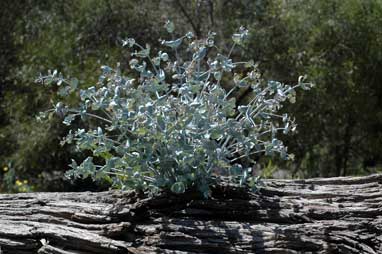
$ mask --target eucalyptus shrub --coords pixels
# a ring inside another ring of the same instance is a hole
[[[116,188],[130,188],[147,191],[152,194],[164,189],[169,189],[176,193],[183,193],[186,189],[195,188],[208,198],[210,187],[223,177],[256,188],[256,180],[249,169],[240,164],[241,159],[255,154],[278,155],[285,159],[292,159],[283,143],[276,135],[280,132],[287,134],[296,130],[296,123],[286,114],[277,114],[286,100],[295,102],[296,88],[308,89],[312,86],[301,77],[295,86],[286,85],[276,81],[266,81],[262,79],[256,64],[252,61],[234,61],[231,57],[234,48],[242,45],[248,36],[248,31],[242,27],[232,36],[233,44],[228,54],[223,54],[215,44],[215,33],[210,32],[206,39],[196,39],[191,32],[179,38],[168,40],[162,40],[163,50],[153,54],[149,45],[143,46],[131,38],[123,40],[123,46],[131,51],[129,76],[123,75],[120,67],[101,66],[102,73],[97,84],[86,89],[78,89],[78,79],[65,79],[58,71],[50,72],[45,76],[40,75],[38,82],[48,85],[57,84],[59,96],[66,96],[79,90],[81,100],[78,107],[72,108],[59,101],[53,109],[46,112],[40,116],[54,112],[64,118],[63,124],[70,125],[77,117],[84,121],[93,118],[99,121],[99,127],[70,131],[62,143],[75,143],[77,150],[92,150],[93,157],[88,157],[80,164],[73,160],[67,173],[68,177],[91,177],[95,179],[108,178]],[[252,99],[247,105],[236,105],[235,99],[232,95],[237,89],[249,87],[254,91]],[[169,20],[164,27],[174,38],[174,25]],[[221,82],[229,82],[234,87],[227,91],[221,87]],[[95,156],[103,164],[99,165],[92,160]]]

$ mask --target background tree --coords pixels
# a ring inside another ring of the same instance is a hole
[[[279,80],[290,83],[302,74],[307,74],[310,81],[318,84],[314,91],[304,94],[288,111],[297,118],[299,133],[288,140],[289,150],[295,154],[295,162],[285,165],[273,158],[259,159],[260,168],[268,164],[287,169],[295,177],[366,174],[380,169],[381,162],[382,120],[381,54],[382,35],[381,28],[382,2],[377,0],[324,1],[320,0],[301,1],[229,0],[172,0],[150,1],[119,0],[115,1],[97,0],[54,2],[40,1],[6,1],[1,1],[0,118],[0,158],[2,191],[15,191],[34,189],[64,189],[61,178],[63,172],[68,168],[69,158],[77,156],[84,158],[86,154],[74,155],[72,146],[60,146],[60,138],[68,131],[56,118],[42,124],[36,124],[35,117],[38,112],[49,107],[55,95],[35,86],[34,81],[38,74],[52,68],[57,69],[67,75],[78,77],[80,86],[91,85],[99,66],[106,63],[113,66],[120,61],[122,68],[127,65],[127,58],[121,47],[121,39],[129,36],[148,43],[155,47],[160,43],[156,40],[163,35],[156,27],[170,17],[176,24],[180,34],[192,29],[196,35],[205,34],[210,30],[215,31],[223,48],[229,45],[223,38],[230,38],[230,34],[242,24],[250,28],[251,42],[246,49],[245,57],[258,62],[265,78]],[[234,95],[243,103],[248,99],[249,92],[244,89]],[[23,183],[15,186],[16,180]],[[239,50],[232,54],[241,54]]]

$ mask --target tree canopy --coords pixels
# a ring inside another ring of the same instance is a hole
[[[325,1],[321,0],[296,1],[236,0],[217,1],[211,0],[187,0],[135,1],[131,0],[41,1],[4,1],[0,3],[1,40],[0,45],[0,145],[0,175],[2,191],[63,190],[69,186],[60,180],[72,158],[85,159],[87,153],[77,154],[71,145],[60,146],[60,140],[69,129],[61,123],[63,119],[53,118],[40,124],[35,120],[39,112],[51,107],[56,98],[55,92],[38,87],[33,83],[39,74],[55,68],[67,76],[79,78],[79,87],[90,86],[98,80],[99,66],[105,64],[115,67],[119,62],[122,69],[128,65],[127,53],[121,46],[123,38],[134,37],[137,41],[146,42],[154,48],[159,46],[158,38],[164,37],[163,23],[170,18],[177,26],[177,33],[182,34],[190,30],[198,37],[211,31],[216,32],[220,46],[229,50],[231,34],[242,24],[249,29],[249,41],[242,50],[231,52],[235,56],[244,56],[257,62],[264,77],[290,84],[306,73],[308,81],[317,84],[315,89],[298,97],[296,104],[285,109],[293,115],[299,125],[297,134],[286,138],[289,151],[295,154],[295,161],[286,163],[272,157],[253,157],[264,175],[271,175],[276,167],[285,169],[290,177],[362,175],[381,170],[382,156],[382,88],[381,84],[382,46],[382,2],[378,0]],[[252,99],[248,89],[240,89],[235,95],[238,106]],[[74,103],[79,99],[72,95],[66,103]],[[87,188],[94,185],[89,180]]]

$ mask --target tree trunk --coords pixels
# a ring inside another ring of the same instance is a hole
[[[322,179],[292,180],[266,180],[257,193],[251,193],[245,188],[224,184],[214,188],[210,199],[206,200],[191,193],[179,195],[164,193],[153,199],[134,192],[111,191],[107,192],[1,194],[0,199],[0,253],[58,253],[63,254],[82,253],[177,253],[353,253],[382,253],[382,174],[363,177],[342,177]]]

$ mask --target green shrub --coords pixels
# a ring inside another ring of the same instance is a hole
[[[232,36],[233,45],[228,55],[224,55],[215,44],[215,33],[209,33],[206,39],[195,39],[191,32],[177,39],[160,41],[166,51],[160,51],[153,55],[149,45],[142,46],[130,38],[123,41],[123,46],[131,49],[130,69],[129,76],[123,75],[120,67],[102,66],[102,74],[97,85],[79,91],[81,101],[78,107],[72,108],[59,101],[49,113],[55,113],[64,118],[64,124],[69,125],[77,118],[84,120],[96,119],[97,126],[70,131],[63,143],[75,143],[78,150],[90,150],[94,154],[78,165],[73,159],[71,166],[71,170],[66,174],[70,177],[91,177],[95,179],[107,179],[117,188],[130,188],[148,191],[152,194],[162,189],[169,189],[176,193],[181,193],[190,188],[195,188],[208,198],[211,184],[215,183],[224,176],[241,184],[247,183],[254,188],[257,180],[252,176],[250,168],[246,168],[240,164],[241,159],[256,154],[278,154],[284,159],[291,159],[284,144],[276,135],[280,132],[287,134],[295,130],[296,124],[287,114],[277,114],[285,100],[295,102],[296,88],[310,89],[311,84],[305,83],[302,76],[294,87],[275,81],[263,81],[254,61],[232,61],[231,54],[236,46],[242,46],[249,32],[242,27]],[[60,73],[54,71],[45,76],[40,76],[38,82],[48,85],[55,83],[59,86],[58,92],[62,97],[77,91],[78,79],[64,79]],[[232,93],[237,89],[251,87],[255,96],[247,105],[237,105]],[[232,82],[233,88],[227,91],[220,85],[224,82]],[[165,26],[169,33],[173,35],[174,25],[168,21]]]

